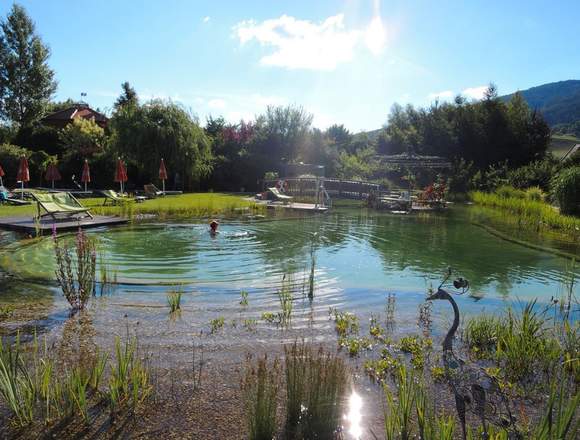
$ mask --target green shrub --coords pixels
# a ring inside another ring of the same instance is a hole
[[[549,190],[550,181],[557,169],[557,163],[551,158],[547,158],[543,160],[532,162],[519,168],[512,170],[508,173],[508,181],[511,186],[520,189],[524,189],[536,186],[545,191]]]
[[[545,194],[540,187],[536,186],[525,189],[525,193],[526,199],[533,201],[540,201],[540,202],[545,200]]]
[[[580,215],[580,165],[562,170],[552,181],[552,192],[554,197],[558,202],[560,207],[561,213],[572,215]]]
[[[511,198],[524,199],[525,197],[525,192],[521,190],[519,190],[507,185],[503,185],[499,187],[498,187],[495,193],[502,198]]]

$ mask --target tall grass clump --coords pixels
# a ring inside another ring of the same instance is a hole
[[[535,230],[546,227],[547,228],[562,230],[573,235],[579,235],[580,227],[580,218],[574,217],[570,215],[565,215],[565,211],[560,212],[548,203],[542,201],[525,198],[525,192],[523,197],[504,196],[498,193],[489,193],[478,191],[470,192],[470,197],[473,202],[480,205],[493,207],[501,209],[511,214],[516,214],[516,218],[518,224],[532,228]]]
[[[181,309],[180,308],[181,300],[183,292],[182,293],[181,287],[180,289],[167,292],[167,299],[168,305],[170,309],[170,313],[173,313]]]
[[[116,357],[115,362],[112,367],[108,387],[108,401],[112,418],[126,405],[134,409],[148,397],[151,391],[150,378],[148,370],[138,358],[136,352],[136,338],[126,340],[122,345],[120,338],[116,336],[115,343],[115,353]]]
[[[33,378],[26,366],[22,358],[19,336],[17,338],[14,346],[5,345],[3,340],[0,340],[0,394],[11,411],[14,414],[17,425],[21,426],[25,426],[33,420],[34,412],[34,404],[36,397],[36,390]]]
[[[80,227],[75,239],[74,251],[68,246],[66,242],[58,238],[56,234],[56,229],[53,230],[53,236],[55,253],[57,266],[56,273],[57,282],[61,288],[65,297],[71,306],[73,312],[84,309],[88,300],[95,292],[96,268],[96,253],[94,241],[87,236]]]
[[[580,402],[580,393],[577,392],[570,397],[566,397],[565,388],[565,381],[560,381],[559,387],[553,384],[550,393],[545,411],[540,421],[534,431],[533,438],[537,440],[568,440],[577,439],[578,431],[580,427],[580,420],[577,413]]]
[[[242,383],[246,413],[246,420],[248,431],[248,438],[251,440],[273,440],[277,429],[277,400],[280,387],[280,378],[279,363],[276,358],[270,366],[266,354],[263,358],[259,358],[256,365],[249,365]]]
[[[320,350],[315,352],[303,342],[299,345],[296,341],[292,346],[285,348],[286,398],[286,428],[287,434],[296,438],[334,438],[341,425],[341,418],[345,408],[346,400],[345,392],[348,385],[348,371],[342,359]]]

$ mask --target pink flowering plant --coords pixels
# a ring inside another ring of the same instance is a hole
[[[57,281],[71,307],[73,312],[84,309],[87,302],[91,295],[95,293],[96,258],[95,243],[80,228],[76,236],[74,251],[65,240],[59,239],[56,233],[56,228],[53,228],[53,236],[56,260],[57,264],[56,275]]]

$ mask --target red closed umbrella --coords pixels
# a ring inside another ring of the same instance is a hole
[[[159,171],[159,179],[162,180],[163,192],[164,196],[165,194],[165,180],[169,179],[168,178],[167,171],[165,165],[163,157],[161,160]]]
[[[45,175],[46,180],[52,182],[52,189],[54,189],[54,183],[55,181],[59,181],[61,180],[61,176],[56,165],[57,164],[52,163],[48,165]]]
[[[5,177],[5,173],[0,164],[0,186],[3,186],[3,181],[2,179],[4,175]]]
[[[121,193],[122,195],[124,191],[124,184],[128,179],[126,170],[123,162],[120,157],[118,159],[114,182],[115,181],[120,183]]]
[[[85,187],[85,192],[87,192],[87,184],[91,182],[90,170],[88,162],[89,161],[85,159],[82,173],[81,182],[83,182]]]
[[[20,161],[17,176],[17,181],[21,181],[21,199],[23,199],[24,191],[23,192],[24,187],[24,183],[30,181],[30,176],[28,163],[26,157],[22,154]]]

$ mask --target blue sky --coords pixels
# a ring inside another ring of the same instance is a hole
[[[353,131],[374,129],[384,125],[393,102],[426,106],[435,99],[446,99],[460,92],[475,99],[490,81],[495,82],[502,94],[548,82],[580,78],[580,4],[577,0],[545,1],[349,0],[345,1],[301,0],[287,1],[102,0],[89,2],[57,0],[26,0],[20,2],[36,22],[37,30],[52,50],[50,62],[59,82],[57,99],[79,99],[81,91],[87,93],[87,101],[93,106],[110,111],[123,81],[130,81],[142,98],[168,98],[183,104],[204,123],[207,115],[222,115],[231,121],[250,118],[270,104],[299,104],[314,114],[314,125],[323,128],[333,123],[343,123]],[[4,16],[12,4],[8,1],[0,3],[0,13]]]

